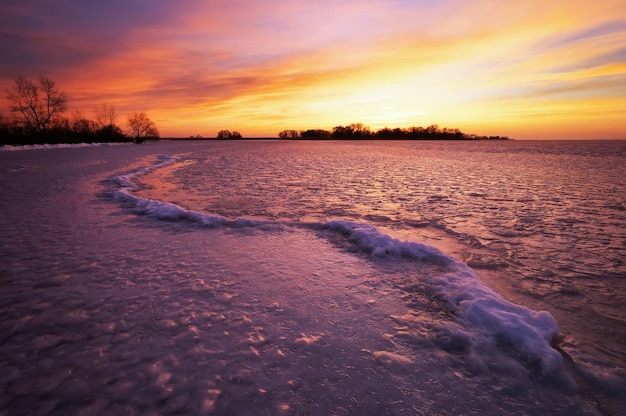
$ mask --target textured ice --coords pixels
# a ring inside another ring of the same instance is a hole
[[[534,366],[533,370],[544,376],[550,375],[574,387],[574,382],[566,373],[561,355],[550,344],[557,339],[559,329],[556,320],[546,311],[537,312],[504,300],[484,284],[469,267],[442,253],[438,250],[420,243],[400,241],[382,233],[372,226],[341,221],[329,222],[328,227],[346,234],[354,242],[367,252],[377,257],[398,256],[416,261],[436,264],[444,267],[435,278],[423,277],[448,301],[451,309],[464,325],[464,348],[471,348],[477,350],[493,349],[496,344],[505,344],[525,365]]]
[[[0,413],[15,414],[463,414],[583,414],[598,407],[610,415],[612,406],[587,401],[573,386],[559,354],[549,345],[559,328],[551,315],[507,302],[485,285],[467,265],[430,245],[394,238],[380,226],[389,215],[347,220],[286,219],[279,216],[239,215],[196,209],[191,188],[186,199],[176,195],[143,197],[151,185],[143,180],[172,168],[181,151],[201,155],[206,143],[163,143],[142,146],[85,148],[0,153],[0,229],[0,279]],[[608,384],[604,390],[618,394],[619,371],[604,375],[591,367],[588,378]],[[211,154],[220,155],[220,148],[238,144],[216,143]]]
[[[480,281],[469,267],[434,248],[420,243],[401,241],[379,231],[376,227],[366,224],[336,220],[326,223],[306,224],[315,229],[328,229],[341,233],[362,250],[375,257],[398,256],[411,260],[433,263],[445,266],[447,271],[431,282],[448,301],[465,326],[474,349],[479,349],[497,343],[507,343],[527,365],[535,365],[534,369],[543,376],[548,375],[558,378],[573,386],[575,382],[566,374],[561,355],[549,345],[558,336],[558,324],[547,311],[536,312],[504,300]],[[151,167],[139,169],[134,174],[121,176],[113,180],[122,187],[114,193],[118,198],[133,201],[136,212],[150,215],[162,220],[185,220],[213,226],[241,225],[256,226],[263,222],[241,218],[231,221],[223,217],[191,211],[171,203],[141,198],[132,194],[132,190],[136,188],[131,179],[173,162],[171,158],[164,158]]]
[[[506,344],[521,361],[533,371],[542,376],[551,376],[573,387],[575,383],[565,371],[562,356],[549,345],[558,336],[558,324],[550,314],[544,311],[536,312],[524,307],[507,302],[481,282],[469,267],[434,248],[420,243],[401,241],[383,233],[372,225],[347,221],[334,220],[327,223],[306,223],[307,228],[326,229],[339,232],[361,250],[377,258],[395,256],[419,262],[433,263],[445,267],[445,271],[430,282],[443,296],[464,325],[468,344],[474,350],[493,350],[496,344]],[[217,226],[257,226],[264,223],[277,223],[273,221],[263,221],[240,218],[232,220],[217,216],[191,211],[171,203],[141,198],[131,194],[136,187],[130,179],[172,162],[171,158],[166,158],[151,167],[139,169],[134,174],[120,177],[114,180],[121,185],[121,189],[115,192],[116,197],[134,201],[135,212],[148,214],[162,220],[182,220]],[[296,341],[308,343],[308,338],[304,337]]]

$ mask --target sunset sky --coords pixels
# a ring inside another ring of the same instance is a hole
[[[34,78],[40,73],[51,77],[68,96],[70,110],[93,118],[92,109],[100,103],[113,104],[119,114],[118,125],[124,127],[127,113],[144,110],[156,123],[162,137],[213,136],[221,129],[238,130],[245,137],[274,137],[283,129],[329,128],[359,122],[372,128],[438,125],[477,134],[506,135],[516,139],[626,138],[626,10],[623,0],[534,0],[505,2],[493,0],[179,0],[2,0],[0,7],[0,114],[10,115],[5,91],[18,74]]]

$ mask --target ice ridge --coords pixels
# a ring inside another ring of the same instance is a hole
[[[125,202],[135,213],[169,221],[186,221],[208,227],[221,227],[240,228],[273,225],[284,227],[302,227],[339,234],[359,250],[373,259],[396,259],[440,266],[441,273],[434,275],[426,273],[418,278],[424,279],[444,297],[461,327],[449,328],[468,350],[475,351],[493,348],[504,348],[536,376],[556,379],[568,385],[575,385],[565,370],[562,355],[551,346],[558,335],[559,328],[555,319],[547,311],[536,311],[507,301],[482,282],[470,267],[433,247],[415,242],[397,240],[369,224],[340,220],[336,220],[320,223],[284,223],[243,218],[229,219],[222,216],[196,212],[172,203],[138,197],[134,193],[139,189],[134,180],[138,177],[175,162],[175,158],[160,156],[154,164],[111,179],[116,185],[113,195],[115,199]]]

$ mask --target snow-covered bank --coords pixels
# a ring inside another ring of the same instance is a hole
[[[59,149],[76,148],[112,146],[116,146],[134,144],[131,142],[125,142],[123,143],[82,143],[60,144],[48,144],[26,145],[4,145],[0,146],[0,151],[11,151],[34,150],[44,150]]]

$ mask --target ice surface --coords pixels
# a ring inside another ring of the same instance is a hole
[[[475,351],[488,349],[493,350],[497,346],[504,346],[508,350],[537,376],[546,376],[557,379],[573,388],[575,384],[565,370],[562,357],[550,344],[556,340],[559,330],[557,321],[546,311],[536,312],[503,299],[484,284],[469,267],[433,247],[415,242],[400,241],[385,234],[370,224],[336,220],[325,223],[293,223],[285,222],[284,226],[303,226],[334,231],[343,235],[359,249],[375,258],[396,257],[420,263],[433,264],[443,267],[445,271],[428,280],[448,302],[452,310],[464,326],[469,348]],[[117,198],[133,202],[135,212],[149,215],[161,220],[184,220],[204,225],[217,226],[256,227],[263,224],[277,224],[277,221],[263,221],[241,218],[230,220],[223,217],[191,211],[172,203],[152,200],[135,196],[132,192],[136,188],[133,179],[173,162],[172,158],[162,157],[153,166],[141,168],[131,174],[116,177],[112,180],[120,185],[120,189],[114,192]]]
[[[625,342],[626,265],[623,261],[626,220],[623,197],[626,190],[626,142],[511,142],[498,143],[382,142],[248,142],[240,144],[214,143],[180,155],[181,163],[145,177],[148,188],[140,190],[140,195],[153,199],[175,202],[193,211],[220,215],[225,217],[320,223],[336,219],[375,226],[386,234],[405,240],[426,242],[465,262],[492,288],[509,300],[536,310],[547,310],[558,320],[561,333],[559,348],[576,363],[598,370],[598,377],[607,372],[618,374],[626,367],[622,352]]]
[[[0,413],[13,414],[320,414],[490,414],[576,415],[613,409],[584,398],[572,386],[550,343],[558,328],[549,314],[508,303],[482,283],[469,267],[429,245],[395,239],[366,221],[299,221],[213,214],[164,200],[139,196],[144,176],[170,166],[181,144],[162,143],[143,146],[64,149],[52,152],[6,152],[0,155],[0,230],[0,280]],[[617,374],[605,378],[609,390],[619,392]],[[206,143],[193,144],[190,153],[199,153]]]
[[[334,221],[327,224],[329,228],[347,234],[350,240],[372,255],[378,257],[398,256],[422,262],[433,263],[445,266],[445,272],[430,279],[433,286],[437,288],[449,303],[453,311],[465,326],[466,341],[472,344],[471,348],[478,350],[489,346],[491,350],[497,344],[505,344],[525,365],[536,366],[533,370],[544,376],[556,377],[573,387],[575,383],[566,373],[561,355],[551,347],[550,343],[556,340],[559,329],[556,320],[546,311],[537,312],[506,301],[480,281],[471,269],[464,264],[442,253],[436,249],[420,243],[400,241],[382,233],[371,225],[352,223],[344,221]]]
[[[177,220],[184,220],[211,227],[229,224],[227,219],[221,216],[202,213],[191,211],[172,203],[144,198],[138,197],[132,193],[138,187],[132,180],[154,170],[172,163],[176,160],[167,156],[162,156],[157,159],[156,163],[150,166],[140,168],[128,174],[116,176],[110,179],[113,183],[117,184],[119,188],[112,193],[119,200],[126,201],[132,205],[136,213],[153,217],[157,219],[174,221]],[[248,224],[252,224],[251,220],[241,219],[237,221],[229,223],[232,225],[237,225],[242,226]]]

